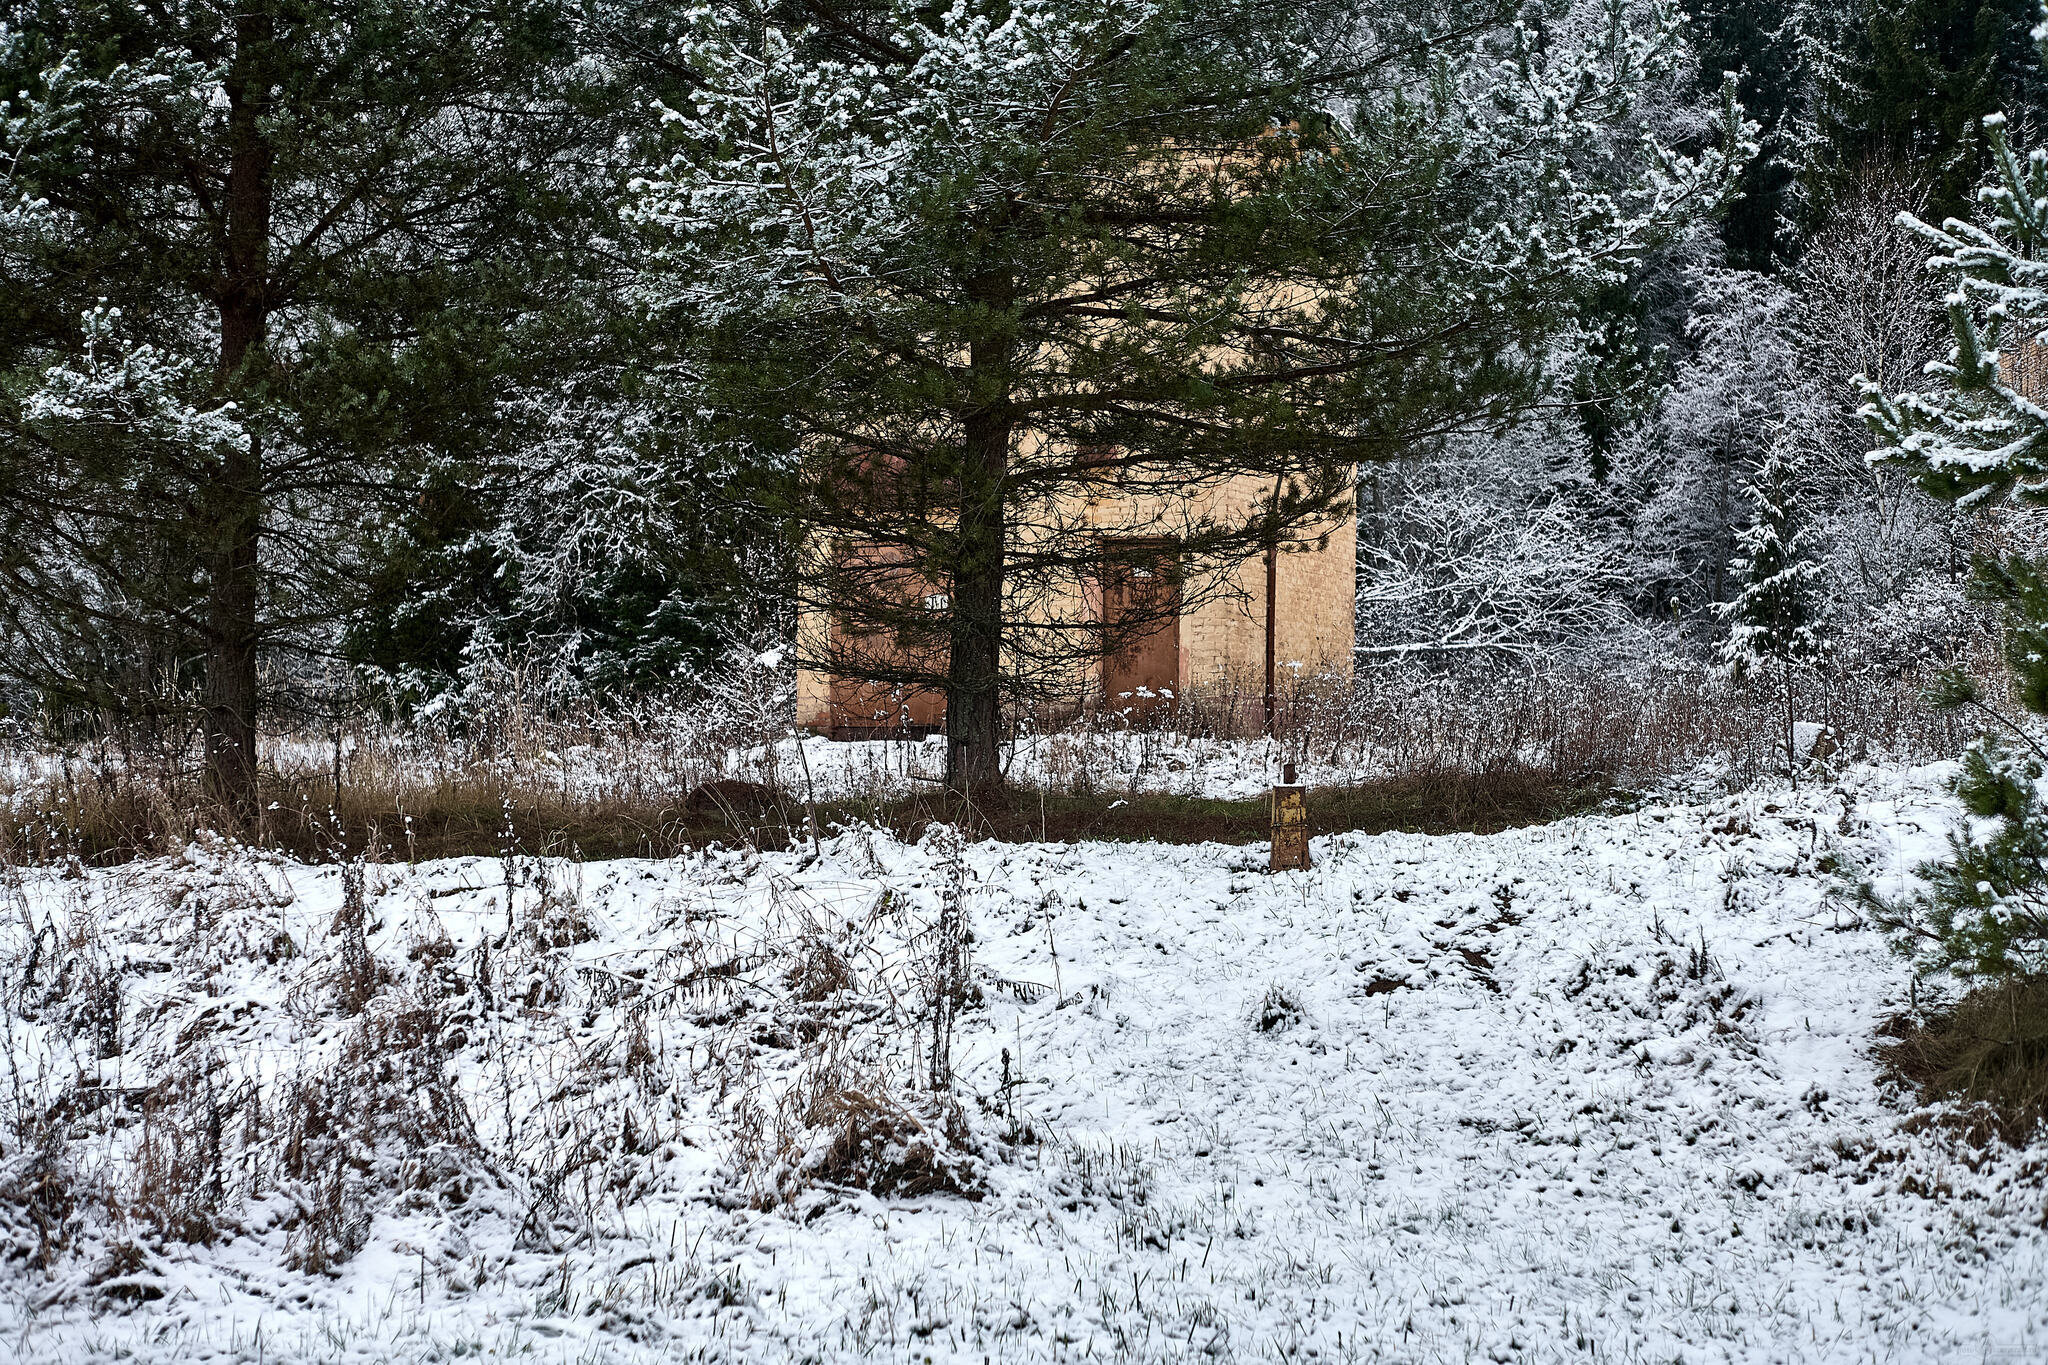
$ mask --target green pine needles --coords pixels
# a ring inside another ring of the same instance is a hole
[[[2041,757],[2030,747],[2023,750],[1995,736],[1985,736],[1968,749],[1954,787],[1969,815],[1982,822],[1950,835],[1950,858],[1917,869],[1928,886],[1916,897],[1884,907],[1880,919],[1921,955],[1929,971],[1945,970],[1964,977],[2029,975],[2048,969],[2048,812],[2040,799]]]
[[[2039,787],[2048,755],[2026,724],[1993,706],[1975,680],[1957,669],[1942,673],[1925,695],[1939,709],[1972,711],[1996,727],[1968,748],[1952,788],[1975,823],[1951,833],[1949,859],[1917,868],[1926,889],[1897,903],[1875,903],[1879,918],[1931,973],[1945,971],[1964,977],[2021,977],[2048,971],[2048,810]],[[2006,624],[2004,651],[2017,697],[2030,716],[2048,715],[2048,578],[2041,563],[2014,557],[1978,563],[1971,587],[1972,598],[2002,606]]]
[[[1906,216],[1902,225],[1937,249],[1929,267],[1949,278],[1945,302],[1956,339],[1946,362],[1928,367],[1938,385],[1924,392],[1888,395],[1862,376],[1863,415],[1880,439],[1873,457],[1914,468],[1927,491],[1963,506],[2037,508],[2048,503],[2048,410],[2042,404],[2048,321],[2048,152],[2037,148],[2023,157],[2011,150],[2001,115],[1983,120],[1996,170],[1979,197],[1987,212],[1978,224],[1950,218],[1937,228]],[[1918,868],[1926,888],[1901,902],[1877,904],[1880,917],[1931,972],[1946,970],[1965,977],[2019,977],[2048,970],[2048,807],[2043,806],[2041,780],[2048,759],[2032,719],[2048,715],[2048,562],[2017,555],[1977,562],[1971,596],[2003,608],[2006,659],[2024,717],[2009,716],[1987,700],[1974,680],[1957,671],[1943,675],[1927,695],[1935,706],[1975,712],[1996,728],[1968,749],[1953,788],[1972,820],[1951,836],[1949,858]],[[2033,36],[2048,42],[2048,21]]]

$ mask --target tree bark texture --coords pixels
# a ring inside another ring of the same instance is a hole
[[[951,631],[946,720],[949,786],[970,797],[1000,787],[1001,672],[1007,520],[1004,485],[1014,424],[1007,416],[985,412],[967,419],[959,524],[957,528],[957,565],[951,595]]]
[[[259,805],[257,736],[260,573],[259,546],[263,509],[263,470],[260,440],[252,431],[247,442],[223,453],[218,477],[202,501],[209,586],[206,602],[205,741],[208,783],[216,799],[244,824],[255,817]],[[253,7],[237,17],[235,51],[225,85],[229,106],[228,169],[223,250],[217,298],[220,333],[220,388],[224,395],[235,393],[252,365],[261,363],[269,312],[269,254],[272,154],[262,124],[271,100],[268,63],[275,36],[272,16]]]

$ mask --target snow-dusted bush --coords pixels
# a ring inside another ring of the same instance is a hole
[[[1294,994],[1278,983],[1268,985],[1253,1003],[1248,1013],[1252,1029],[1263,1034],[1285,1033],[1303,1022],[1307,1019],[1307,1010]]]

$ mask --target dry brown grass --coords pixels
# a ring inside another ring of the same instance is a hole
[[[1964,1107],[1958,1116],[1966,1134],[1980,1141],[1993,1135],[2016,1147],[2036,1139],[2048,1121],[2048,976],[2035,975],[1983,986],[1966,994],[1952,1006],[1921,1017],[1899,1016],[1881,1028],[1883,1060],[1891,1076],[1914,1087],[1927,1102],[1955,1101]]]
[[[689,793],[625,791],[566,792],[546,784],[483,772],[438,774],[421,781],[393,772],[363,774],[339,790],[274,771],[264,773],[258,818],[239,838],[307,860],[327,860],[377,849],[407,860],[502,853],[507,850],[592,857],[665,856],[714,842],[742,842],[802,823],[801,805],[792,798],[741,807],[689,802]],[[97,866],[175,851],[207,831],[234,830],[236,822],[194,785],[149,774],[107,769],[65,786],[46,785],[15,794],[15,815],[0,831],[0,856],[44,864],[74,857]]]
[[[966,1149],[964,1119],[957,1103],[949,1100],[929,1122],[904,1102],[850,1087],[829,1089],[813,1096],[804,1116],[807,1125],[825,1135],[805,1159],[800,1173],[808,1179],[840,1187],[864,1190],[880,1197],[916,1197],[948,1192],[977,1200],[985,1194],[980,1166]]]
[[[862,796],[811,802],[807,774],[768,741],[788,731],[782,693],[770,690],[738,706],[696,696],[633,703],[610,715],[549,715],[508,702],[452,734],[409,731],[365,720],[346,732],[278,739],[266,753],[259,815],[237,838],[308,860],[348,859],[372,850],[407,860],[512,852],[663,857],[714,843],[782,847],[808,834],[808,820],[864,819],[913,836],[936,821],[1003,839],[1255,840],[1266,836],[1264,803],[1145,795],[1109,765],[1119,756],[1166,763],[1189,736],[1219,739],[1259,723],[1258,698],[1238,688],[1191,689],[1171,724],[1135,730],[1118,717],[1074,718],[1039,750],[1044,782],[963,800],[927,788],[906,796],[873,773]],[[1281,699],[1276,755],[1359,776],[1322,786],[1311,811],[1319,829],[1491,830],[1558,817],[1617,789],[1643,790],[1688,773],[1730,788],[1786,775],[1778,698],[1734,687],[1693,666],[1543,666],[1442,673],[1374,667],[1346,687],[1320,678],[1294,679]],[[145,746],[107,743],[57,754],[17,750],[12,791],[1,785],[0,856],[45,863],[74,858],[97,865],[173,850],[234,822],[208,800],[191,766],[138,759]],[[1809,678],[1798,715],[1838,731],[1844,756],[1922,760],[1954,754],[1978,727],[1970,717],[1936,713],[1919,700],[1922,676]]]
[[[1301,713],[1299,751],[1372,759],[1380,770],[1402,775],[1487,774],[1526,766],[1563,785],[1595,783],[1637,788],[1707,767],[1730,787],[1786,777],[1782,700],[1774,691],[1735,685],[1698,666],[1675,664],[1610,669],[1584,663],[1474,672],[1463,676],[1380,670],[1363,674],[1343,706],[1317,706]],[[1832,728],[1839,737],[1844,757],[1920,760],[1953,755],[1983,726],[1978,718],[1934,711],[1921,698],[1933,670],[1896,673],[1814,674],[1798,682],[1796,718]],[[2009,683],[1995,659],[1976,660],[1988,696],[2004,697]]]

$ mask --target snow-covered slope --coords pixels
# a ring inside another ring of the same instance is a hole
[[[359,1251],[304,1271],[318,1189],[276,1174],[228,1191],[215,1241],[188,1247],[92,1211],[51,1271],[7,1270],[0,1325],[26,1360],[149,1359],[923,1360],[2032,1361],[2048,1359],[2048,1194],[2039,1157],[1972,1152],[1879,1090],[1871,1030],[1906,998],[1908,976],[1822,868],[1855,861],[1888,880],[1934,850],[1950,815],[1932,772],[1863,771],[1842,787],[1586,819],[1487,837],[1345,836],[1317,843],[1314,871],[1267,876],[1259,848],[902,844],[868,830],[838,835],[815,856],[736,854],[524,870],[508,937],[501,865],[478,860],[370,870],[369,937],[383,980],[351,1014],[335,920],[340,873],[213,852],[79,879],[23,873],[5,960],[23,961],[26,925],[92,923],[123,995],[120,1055],[98,1060],[54,1007],[13,1009],[14,1066],[51,1100],[81,1068],[136,1110],[130,1123],[76,1124],[76,1179],[116,1184],[133,1161],[148,1087],[200,1073],[263,1098],[233,1122],[282,1134],[306,1076],[375,1070],[406,1033],[438,1030],[419,1092],[458,1096],[470,1133],[437,1160],[404,1153],[352,1175]],[[949,897],[967,914],[975,989],[951,1042],[964,1119],[940,1146],[974,1193],[879,1197],[829,1180],[829,1125],[788,1102],[825,1071],[891,1087],[896,1113],[938,1115],[908,1084],[929,1068],[927,948]],[[228,1140],[248,1172],[289,1166],[258,1135]],[[843,975],[815,990],[803,964],[829,959]]]

